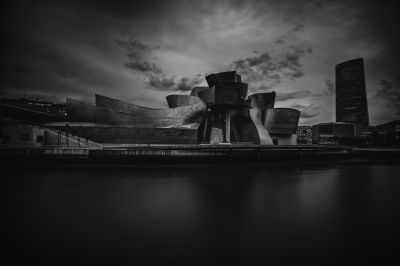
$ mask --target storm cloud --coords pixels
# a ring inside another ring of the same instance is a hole
[[[129,37],[124,39],[116,39],[115,42],[124,49],[128,61],[124,65],[135,72],[136,74],[143,75],[145,80],[152,89],[166,91],[189,91],[195,86],[203,82],[204,78],[203,76],[199,74],[193,77],[182,77],[179,79],[169,76],[157,63],[157,57],[152,53],[156,50],[161,48],[158,46],[154,46],[138,40],[133,37]]]
[[[306,107],[302,110],[301,109],[301,113],[300,117],[303,118],[311,118],[318,117],[321,113],[321,106],[313,104],[310,105]]]
[[[378,91],[376,92],[375,96],[379,100],[377,101],[382,100],[388,105],[393,108],[393,110],[396,114],[400,115],[400,76],[398,76],[391,79],[387,80],[382,79],[380,82],[380,87]]]
[[[335,64],[358,57],[364,58],[367,88],[367,95],[374,98],[375,94],[381,101],[369,101],[371,125],[399,119],[395,77],[399,77],[400,61],[400,37],[395,26],[400,24],[396,1],[361,1],[301,0],[285,1],[265,0],[245,1],[227,0],[221,1],[201,0],[109,1],[97,0],[75,1],[32,1],[14,0],[2,2],[2,33],[1,96],[29,94],[55,96],[62,100],[66,97],[92,98],[94,93],[100,93],[144,105],[150,102],[166,106],[165,97],[170,92],[188,92],[192,86],[204,84],[204,74],[237,69],[244,82],[248,82],[250,92],[276,90],[280,106],[287,107],[294,104],[320,107],[320,115],[310,119],[302,118],[304,123],[333,121],[335,108],[333,85]]]
[[[150,73],[159,74],[163,73],[161,67],[157,65],[151,58],[151,52],[158,47],[152,47],[145,43],[131,37],[126,39],[116,39],[115,42],[119,45],[124,48],[127,57],[129,61],[125,63],[125,66],[136,71]],[[153,60],[156,60],[155,57]]]
[[[312,93],[309,91],[295,91],[297,92],[279,93],[278,91],[276,98],[277,101],[284,101],[292,99],[301,99],[310,96]]]
[[[248,82],[254,82],[267,81],[274,84],[280,83],[283,78],[294,80],[303,76],[304,76],[304,72],[303,67],[300,61],[301,57],[312,51],[308,48],[304,49],[292,46],[282,54],[270,54],[268,51],[259,55],[237,60],[231,63],[229,67],[236,70],[244,76]]]
[[[331,95],[335,93],[335,85],[333,81],[331,80],[333,79],[326,79],[324,82],[325,86],[324,91],[323,89],[324,93],[324,94],[329,95]]]

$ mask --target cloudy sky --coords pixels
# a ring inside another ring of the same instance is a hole
[[[1,97],[40,96],[65,101],[66,96],[92,101],[94,92],[152,107],[166,107],[165,96],[172,93],[187,93],[194,85],[205,85],[205,74],[237,69],[244,82],[248,82],[250,92],[277,91],[276,107],[293,107],[302,111],[301,125],[335,120],[335,65],[343,61],[360,57],[364,58],[370,119],[372,125],[391,121],[400,117],[400,58],[399,9],[394,1],[299,1],[207,1],[203,0],[177,1],[24,1],[1,1],[3,49],[1,68]]]

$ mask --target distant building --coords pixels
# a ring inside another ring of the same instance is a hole
[[[73,135],[68,132],[64,131],[37,126],[12,122],[2,123],[0,129],[0,144],[3,145],[32,146],[51,146],[74,147],[101,147],[101,145],[81,137],[78,135]],[[64,129],[68,128],[68,124],[62,123],[64,125],[60,128]]]
[[[298,125],[296,134],[297,136],[297,143],[300,144],[304,144],[311,145],[312,143],[312,126],[299,126]]]
[[[371,135],[372,141],[374,145],[383,146],[400,146],[400,120],[394,120],[394,121],[376,126],[371,129],[372,133]]]
[[[354,60],[347,61],[336,65],[336,122],[352,123],[366,127],[369,126],[369,120],[367,100],[365,82],[364,65],[362,57]]]
[[[1,144],[12,145],[20,145],[37,146],[41,146],[44,144],[45,130],[37,126],[33,126],[21,124],[15,124],[11,123],[13,124],[2,125],[0,129],[0,140]]]
[[[6,99],[2,98],[4,99],[0,99],[0,104],[4,106],[17,107],[38,112],[45,114],[54,115],[64,117],[66,117],[66,108],[65,104],[49,102],[40,100],[39,99],[31,100],[23,98],[21,99]]]
[[[395,120],[393,121],[388,123],[382,124],[375,126],[376,129],[381,131],[395,135],[399,138],[400,128],[400,120]]]
[[[344,138],[354,138],[356,135],[356,129],[354,124],[349,123],[335,122],[329,123],[322,123],[312,126],[312,133],[313,143],[320,144],[337,144],[339,139]]]

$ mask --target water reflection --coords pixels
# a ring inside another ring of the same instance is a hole
[[[396,177],[400,167],[396,165],[349,165],[318,167],[249,167],[237,165],[207,166],[141,167],[123,168],[85,168],[15,169],[3,178],[3,202],[8,202],[3,208],[8,227],[6,234],[10,254],[19,253],[15,258],[39,260],[43,262],[65,261],[116,262],[162,262],[169,263],[204,262],[224,260],[248,262],[271,261],[289,262],[310,261],[325,257],[339,261],[345,258],[376,258],[394,256],[396,247],[390,240],[399,240],[397,199],[400,182]]]

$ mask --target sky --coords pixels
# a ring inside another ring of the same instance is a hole
[[[400,119],[400,59],[399,8],[394,1],[344,1],[324,0],[218,1],[197,0],[131,1],[26,1],[1,1],[2,60],[1,65],[1,97],[39,97],[43,99],[63,102],[68,97],[94,102],[94,92],[148,107],[167,107],[165,97],[171,93],[188,94],[193,86],[206,85],[204,78],[206,74],[235,70],[242,76],[242,81],[249,83],[249,93],[277,91],[276,107],[291,107],[301,111],[300,125],[307,125],[335,121],[335,64],[356,58],[364,58],[370,124],[375,125]]]

